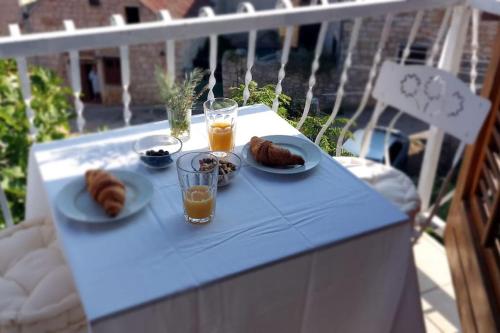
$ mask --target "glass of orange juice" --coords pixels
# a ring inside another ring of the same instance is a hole
[[[233,150],[235,142],[236,124],[238,108],[237,104],[234,100],[225,98],[216,98],[212,100],[207,100],[204,104],[205,117],[209,140],[210,150],[215,151],[230,152]]]
[[[185,220],[190,223],[197,224],[204,224],[212,221],[215,213],[217,185],[218,181],[218,160],[216,156],[209,153],[191,152],[180,156],[177,160],[177,170],[182,196]],[[213,167],[207,168],[205,162],[210,158]],[[204,167],[200,167],[203,163]]]

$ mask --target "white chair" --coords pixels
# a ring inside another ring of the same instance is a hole
[[[77,293],[74,286],[70,270],[67,266],[57,243],[56,234],[52,223],[49,219],[28,220],[14,226],[10,226],[0,232],[0,333],[79,332],[86,332],[87,328],[85,316]],[[7,206],[4,192],[0,187],[0,201],[3,215],[7,223],[11,222],[10,213]]]
[[[473,94],[468,86],[450,73],[427,66],[403,66],[386,60],[381,69],[373,91],[373,96],[377,101],[377,106],[365,130],[365,135],[361,143],[360,157],[336,157],[337,160],[354,174],[368,183],[407,214],[414,218],[420,209],[420,199],[416,188],[409,177],[389,164],[388,140],[385,140],[385,165],[365,159],[367,153],[372,134],[379,118],[387,106],[391,106],[420,120],[437,127],[462,141],[454,157],[453,163],[432,212],[425,222],[427,226],[438,207],[448,181],[463,152],[465,144],[473,144],[491,106],[489,101]]]

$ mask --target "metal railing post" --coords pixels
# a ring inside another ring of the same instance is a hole
[[[131,101],[130,86],[130,64],[129,45],[119,45],[120,61],[121,81],[122,91],[123,115],[125,126],[129,126],[132,116],[132,112],[130,108]],[[126,25],[124,18],[119,14],[114,14],[111,18],[111,22],[113,26],[120,26],[122,27]]]
[[[176,77],[175,54],[175,40],[166,40],[165,44],[166,48],[166,55],[167,75],[168,79],[174,82]],[[171,15],[169,11],[165,9],[159,11],[159,16],[160,20],[167,22],[171,21],[172,19]]]
[[[74,103],[75,111],[77,115],[77,128],[79,133],[83,133],[85,125],[85,119],[83,114],[84,110],[84,104],[81,99],[82,93],[80,64],[79,51],[73,50],[69,52],[70,65],[69,68],[69,77],[71,84]],[[65,20],[63,21],[66,31],[75,31],[76,29],[73,20]]]
[[[26,116],[28,120],[29,126],[29,135],[32,140],[36,140],[37,135],[38,131],[35,125],[35,113],[31,105],[32,97],[31,82],[28,65],[27,58],[23,56],[16,57],[16,61],[20,84],[23,99],[25,106],[25,110]],[[21,30],[18,24],[10,24],[9,28],[11,36],[16,37],[21,36]]]
[[[465,42],[467,30],[471,12],[469,7],[463,6],[459,6],[454,9],[451,22],[442,51],[438,66],[438,68],[448,71],[455,74],[458,72]],[[418,190],[421,200],[421,210],[424,211],[428,209],[430,204],[430,200],[435,179],[438,163],[444,136],[444,132],[436,127],[431,126],[422,164],[421,172],[419,177]]]

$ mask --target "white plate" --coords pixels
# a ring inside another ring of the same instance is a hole
[[[274,135],[266,136],[260,138],[271,141],[279,146],[288,149],[291,153],[302,156],[306,163],[302,166],[301,165],[286,167],[271,167],[260,164],[254,158],[250,151],[250,143],[248,143],[243,147],[242,154],[244,160],[251,166],[255,168],[266,172],[278,174],[294,174],[307,171],[318,165],[321,159],[321,153],[320,148],[310,141],[296,136]]]
[[[72,181],[63,188],[56,197],[56,205],[62,214],[71,219],[82,222],[89,223],[104,223],[113,222],[129,216],[137,212],[147,205],[152,198],[153,190],[153,186],[149,180],[143,176],[133,172],[115,170],[117,171],[110,171],[113,175],[121,180],[124,184],[126,188],[126,199],[124,207],[117,217],[110,217],[106,215],[102,207],[97,204],[92,198],[86,189],[85,180],[84,175]]]

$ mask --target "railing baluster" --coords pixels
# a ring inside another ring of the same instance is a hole
[[[411,53],[411,46],[412,46],[414,42],[422,21],[424,15],[424,11],[420,10],[422,11],[418,11],[413,22],[407,41],[407,42],[404,49],[400,63],[404,65],[406,62]]]
[[[77,128],[80,134],[83,132],[85,125],[85,120],[83,114],[84,109],[84,105],[81,99],[81,78],[79,58],[79,53],[77,50],[69,51],[70,61],[70,79],[73,92],[74,105],[77,116]],[[64,26],[67,31],[75,31],[75,26],[73,20],[64,20]]]
[[[470,87],[473,93],[476,93],[477,88],[476,86],[476,82],[478,74],[477,70],[478,60],[479,41],[478,41],[480,17],[480,11],[477,9],[472,10],[471,24],[472,22],[471,37],[471,58],[470,81]]]
[[[123,105],[123,114],[125,125],[128,126],[130,125],[130,121],[132,117],[132,111],[130,110],[131,96],[129,92],[130,82],[130,69],[129,52],[129,48],[126,44],[119,47],[120,51],[120,63],[121,71],[122,87],[123,91],[122,95]],[[118,14],[114,14],[116,15],[112,15],[111,21],[113,25],[118,26],[124,26],[125,22],[122,16]]]
[[[447,176],[442,184],[438,195],[433,205],[428,208],[429,215],[421,226],[419,236],[429,227],[432,222],[432,218],[436,215],[437,209],[451,199],[454,193],[454,190],[450,191],[448,194],[444,195],[445,191],[449,184],[452,172],[456,167],[465,149],[465,143],[461,141],[459,146],[455,152],[450,169]],[[478,40],[479,30],[480,11],[477,9],[472,9],[471,18],[471,62],[470,85],[471,91],[475,94],[477,89],[476,86],[478,57],[477,54],[479,46]]]
[[[315,48],[315,52],[313,61],[311,67],[311,72],[309,80],[309,84],[304,108],[302,116],[297,125],[297,129],[300,129],[307,118],[310,108],[311,103],[313,96],[313,89],[316,83],[316,79],[315,75],[319,67],[319,59],[322,53],[323,49],[324,42],[328,28],[330,22],[322,22],[320,28],[318,35],[317,42]],[[328,5],[328,0],[321,0],[321,5]]]
[[[25,112],[29,125],[29,135],[32,140],[36,140],[37,134],[37,130],[34,123],[35,119],[35,115],[34,111],[31,106],[32,97],[31,84],[28,65],[25,57],[16,57],[16,60],[22,94],[25,106]],[[9,29],[11,36],[17,37],[21,36],[20,26],[16,24],[10,24]]]
[[[451,8],[448,8],[445,12],[432,47],[431,52],[426,61],[426,66],[433,66],[434,62],[434,59],[437,54],[447,26],[448,26],[451,13]],[[388,125],[384,139],[384,161],[385,165],[390,165],[389,146],[390,135],[395,127],[396,123],[398,122],[402,115],[402,111],[397,111],[397,113]]]
[[[419,11],[416,15],[412,26],[410,31],[409,36],[400,61],[401,64],[405,64],[405,63],[411,52],[411,46],[413,45],[416,35],[418,32],[425,11]],[[386,134],[384,140],[384,160],[386,165],[390,165],[390,160],[388,154],[387,145],[394,126],[401,116],[401,112],[398,112],[392,119],[388,129],[386,130]],[[340,147],[341,147],[345,133],[344,128],[337,144],[337,156],[339,156]],[[363,146],[360,154],[364,159],[365,154],[367,154],[369,145],[371,139],[368,139],[366,150],[363,155]],[[373,116],[374,120],[372,131],[374,130],[374,127],[380,115],[374,112]],[[375,109],[381,112],[387,107],[381,103],[382,105],[377,105]],[[368,133],[369,129],[367,129],[364,136]]]
[[[20,82],[21,91],[25,107],[25,112],[29,126],[29,136],[31,140],[35,141],[37,136],[37,130],[34,123],[35,119],[35,113],[31,106],[32,96],[31,83],[27,61],[25,57],[16,57],[17,68]],[[8,203],[6,195],[3,189],[0,186],[0,206],[5,223],[7,227],[13,225],[13,220]],[[19,25],[15,24],[10,24],[9,27],[10,35],[16,37],[21,36],[21,31]]]
[[[214,97],[213,89],[216,83],[215,72],[217,65],[217,40],[218,36],[212,33],[209,37],[210,44],[209,59],[210,74],[208,86],[209,90],[207,100],[214,100],[215,96]],[[215,14],[212,8],[208,6],[203,6],[205,7],[200,8],[199,17],[214,17]]]
[[[394,117],[391,120],[386,130],[386,132],[384,138],[384,164],[388,166],[390,165],[389,145],[390,137],[391,133],[392,133],[396,123],[397,123],[403,114],[401,111],[398,111]]]
[[[432,47],[430,55],[427,58],[426,63],[425,61],[426,66],[433,66],[434,62],[434,58],[436,57],[438,51],[445,32],[448,25],[452,10],[450,7],[445,12]],[[390,165],[389,146],[390,135],[395,127],[396,123],[398,122],[402,115],[402,111],[397,111],[397,114],[393,118],[389,124],[387,128],[384,140],[384,161],[386,165]]]
[[[348,72],[352,64],[352,55],[355,47],[357,43],[362,22],[362,18],[356,18],[352,29],[348,47],[342,73],[340,77],[339,87],[338,87],[336,95],[336,99],[331,113],[327,121],[321,129],[315,139],[315,144],[319,144],[323,135],[332,123],[338,113],[344,94],[344,87],[348,80]]]
[[[405,65],[406,61],[411,53],[411,47],[413,44],[416,36],[420,27],[424,12],[425,11],[419,11],[415,17],[402,57],[399,63]],[[390,165],[389,147],[388,147],[391,134],[393,130],[395,125],[402,115],[402,111],[397,111],[396,115],[392,118],[386,131],[384,138],[384,161],[385,165]]]
[[[247,63],[247,68],[245,76],[245,85],[243,93],[243,105],[247,105],[246,104],[250,96],[249,85],[252,80],[252,75],[251,71],[254,64],[256,44],[257,30],[250,30],[249,33],[248,40]],[[249,2],[245,2],[240,4],[238,8],[238,12],[247,13],[254,13],[255,11],[254,6]]]
[[[436,37],[433,45],[431,49],[431,53],[427,59],[426,64],[428,66],[434,66],[434,60],[436,57],[440,48],[441,43],[445,35],[445,33],[449,25],[450,20],[453,9],[452,7],[446,9],[440,26],[436,35]]]
[[[285,76],[285,68],[288,61],[291,44],[293,33],[293,26],[287,26],[285,29],[285,36],[282,50],[281,59],[281,63],[278,76],[278,81],[275,90],[275,97],[273,102],[272,109],[275,112],[277,112],[279,107],[279,97],[282,91],[282,82]],[[293,7],[290,0],[279,0],[276,7],[281,8],[292,9]]]
[[[349,120],[342,130],[341,134],[337,142],[336,151],[336,155],[339,156],[341,155],[342,147],[342,141],[347,131],[350,127],[356,120],[365,108],[371,93],[373,85],[373,82],[377,73],[378,67],[382,57],[382,52],[385,47],[386,42],[389,34],[393,19],[393,15],[389,13],[386,17],[379,41],[377,46],[377,50],[375,54],[373,62],[369,73],[369,77],[359,106],[354,114]]]
[[[393,19],[393,15],[390,14],[386,16],[386,20],[383,29],[376,54],[374,60],[373,65],[370,71],[368,83],[365,88],[366,98],[364,94],[360,107],[358,117],[364,109],[371,93],[373,86],[373,82],[377,73],[379,62],[380,64],[383,49],[385,45],[389,34]],[[365,129],[360,151],[360,158],[365,158],[368,152],[369,145],[374,129],[379,117],[386,107],[383,103],[378,102],[371,118]],[[356,115],[350,119],[354,121],[358,118]]]
[[[454,10],[439,62],[438,68],[448,71],[454,74],[458,72],[465,42],[466,31],[470,17],[470,10],[464,6],[454,7]],[[431,126],[428,139],[426,146],[418,183],[418,191],[421,198],[421,210],[424,211],[428,209],[431,195],[436,173],[441,148],[444,137],[444,132],[436,127]]]
[[[174,81],[176,76],[175,55],[175,40],[166,40],[166,56],[167,72],[167,76],[169,80]],[[172,20],[169,10],[164,9],[159,11],[159,16],[162,21],[168,22]]]

